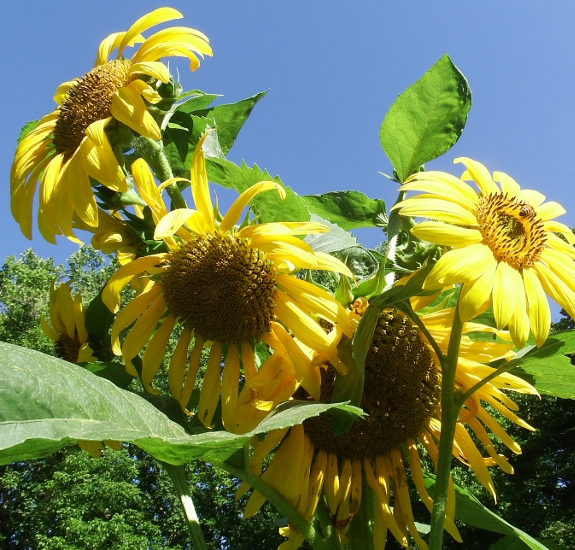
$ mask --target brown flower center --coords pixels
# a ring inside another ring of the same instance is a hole
[[[162,277],[164,296],[169,309],[178,320],[191,328],[206,340],[218,341],[224,344],[238,344],[256,339],[263,333],[269,331],[271,322],[274,318],[276,283],[274,278],[275,270],[263,251],[250,247],[246,240],[228,235],[209,235],[204,237],[199,237],[171,256],[170,265]]]
[[[78,361],[79,354],[81,346],[82,345],[77,338],[71,339],[67,334],[61,333],[60,337],[57,342],[55,342],[54,346],[57,354],[60,358],[70,362],[75,363]]]
[[[115,92],[129,83],[129,73],[132,63],[127,60],[115,60],[96,67],[86,74],[70,88],[66,99],[59,109],[59,115],[55,125],[53,142],[57,153],[63,153],[66,161],[72,156],[79,146],[89,125],[97,121],[110,117],[110,106]]]
[[[331,428],[331,416],[325,413],[316,418],[304,420],[304,428],[316,448],[337,454],[340,458],[363,458],[384,455],[392,449],[406,442],[408,436],[415,436],[431,416],[439,400],[439,375],[427,346],[422,340],[417,329],[408,318],[395,310],[386,310],[381,315],[366,360],[364,390],[361,406],[369,416],[365,419],[356,421],[346,433],[334,437]],[[331,402],[335,371],[330,365],[327,370],[322,370],[321,402]]]
[[[492,193],[486,196],[481,197],[478,203],[476,216],[479,223],[479,228],[485,243],[492,251],[496,260],[500,262],[505,262],[515,269],[519,270],[532,267],[539,258],[545,247],[546,241],[545,229],[542,220],[538,218],[535,210],[532,206],[525,202],[509,196],[505,193]]]

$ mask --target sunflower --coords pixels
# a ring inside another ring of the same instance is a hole
[[[169,69],[158,59],[168,56],[184,56],[190,58],[190,66],[193,71],[200,65],[195,53],[211,55],[208,39],[199,31],[185,27],[171,27],[160,31],[145,39],[140,33],[158,24],[183,17],[178,11],[171,8],[159,8],[138,19],[127,31],[111,34],[100,43],[94,69],[80,78],[61,84],[55,93],[56,109],[42,118],[36,127],[23,138],[17,147],[10,175],[12,214],[26,237],[31,238],[32,206],[37,183],[40,180],[38,226],[43,238],[55,244],[55,235],[63,235],[76,242],[72,227],[72,215],[74,211],[87,225],[96,226],[98,221],[98,210],[90,182],[90,176],[113,191],[122,192],[127,190],[125,176],[106,135],[106,126],[113,119],[129,127],[136,133],[155,140],[161,139],[161,131],[144,102],[157,103],[162,99],[154,87],[157,82],[169,83]],[[130,59],[123,58],[124,49],[137,43],[142,44]],[[108,61],[111,52],[117,48],[116,59]]]
[[[290,397],[278,389],[289,377],[286,362],[292,363],[297,383],[318,399],[320,394],[320,372],[297,344],[294,337],[313,350],[326,354],[342,369],[335,348],[342,333],[352,336],[351,323],[343,307],[328,292],[293,275],[300,269],[333,270],[353,276],[347,267],[337,259],[314,250],[295,236],[328,231],[328,227],[312,222],[250,223],[247,218],[238,229],[236,224],[249,201],[259,193],[274,190],[284,199],[286,193],[279,184],[269,181],[258,182],[240,194],[220,222],[217,218],[210,198],[202,146],[206,133],[193,153],[190,184],[196,209],[182,208],[168,212],[160,191],[174,181],[170,179],[158,188],[146,163],[141,158],[132,164],[133,180],[140,195],[149,205],[156,226],[155,239],[165,242],[168,251],[136,259],[119,269],[110,279],[101,297],[111,311],[118,312],[121,291],[136,276],[145,281],[142,291],[118,313],[112,328],[112,341],[116,354],[120,352],[119,333],[137,320],[121,345],[121,354],[128,370],[133,373],[132,359],[145,347],[142,363],[142,382],[147,390],[164,357],[168,340],[176,326],[183,326],[169,369],[172,393],[185,408],[198,369],[203,345],[211,347],[198,408],[201,421],[207,426],[211,424],[221,392],[223,422],[229,432],[245,431],[254,419],[248,414],[250,407],[265,411],[281,397]],[[275,351],[262,373],[255,368],[254,345],[262,340]],[[195,340],[183,389],[178,389],[183,382],[189,346],[194,335]],[[239,397],[240,357],[246,383]],[[329,336],[321,327],[322,320],[337,327]],[[220,364],[226,348],[224,369],[220,377]]]
[[[463,283],[458,312],[463,322],[475,317],[486,301],[492,299],[495,319],[498,328],[508,327],[515,345],[520,349],[527,340],[531,329],[537,345],[541,346],[547,338],[551,321],[547,293],[571,316],[575,318],[575,237],[568,227],[553,219],[565,213],[562,206],[552,201],[546,202],[542,194],[533,190],[522,190],[513,178],[502,172],[493,172],[493,179],[487,169],[479,162],[463,157],[454,160],[464,164],[466,170],[460,179],[443,172],[422,172],[415,174],[401,187],[399,191],[423,191],[427,194],[408,198],[395,206],[402,215],[427,218],[435,221],[423,221],[411,229],[412,234],[423,240],[450,248],[440,259],[429,274],[424,285],[424,289],[434,289],[457,283]],[[464,182],[472,179],[479,189],[479,193]]]
[[[438,358],[424,335],[404,314],[392,308],[381,313],[365,363],[365,382],[361,406],[368,415],[366,419],[355,421],[348,432],[337,436],[332,433],[330,415],[326,413],[293,426],[275,453],[266,470],[261,475],[263,460],[282,440],[288,430],[278,430],[268,433],[262,443],[254,441],[255,450],[250,459],[250,469],[288,500],[308,522],[312,520],[323,491],[334,525],[342,540],[362,501],[362,476],[375,497],[376,509],[373,528],[374,547],[384,549],[388,529],[403,546],[407,546],[408,531],[420,550],[428,548],[416,529],[409,496],[406,472],[406,457],[413,482],[425,506],[431,511],[433,502],[425,487],[421,455],[424,450],[436,467],[438,458],[438,443],[441,431],[440,390],[441,373]],[[511,421],[528,429],[533,429],[515,415],[517,406],[501,389],[536,395],[536,390],[526,382],[509,374],[503,374],[486,384],[467,401],[459,416],[452,455],[473,469],[479,482],[496,498],[488,466],[497,465],[510,474],[514,471],[504,455],[498,453],[486,428],[516,454],[521,449],[482,405],[486,402]],[[513,344],[473,341],[464,335],[457,370],[456,385],[463,392],[495,370],[484,363],[508,354]],[[442,351],[446,352],[454,313],[452,308],[421,316],[421,320]],[[455,504],[453,484],[450,480],[445,522],[446,529],[457,541],[462,540],[453,521]],[[330,364],[322,367],[321,402],[331,402],[335,372]],[[291,525],[279,532],[290,538],[280,547],[284,550],[299,548],[304,537]],[[252,516],[266,500],[255,490],[249,497],[243,518]],[[475,323],[466,323],[465,332],[496,332],[500,337],[507,334]],[[350,316],[357,318],[365,311],[366,300],[358,299]],[[473,433],[485,448],[489,456],[483,457],[468,431]],[[244,482],[237,493],[238,498],[247,492],[251,486]]]
[[[58,357],[73,363],[93,362],[98,360],[92,355],[93,351],[88,344],[88,335],[85,325],[85,312],[82,305],[81,293],[77,293],[72,299],[71,286],[71,281],[56,287],[52,281],[49,297],[50,323],[42,316],[41,321],[41,327],[46,336],[53,342]]]

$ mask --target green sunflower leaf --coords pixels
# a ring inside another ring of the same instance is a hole
[[[219,141],[222,150],[225,155],[229,152],[237,136],[243,125],[251,113],[256,103],[262,99],[268,91],[264,91],[232,104],[224,104],[193,113],[197,116],[214,122],[217,128]]]
[[[413,173],[419,170],[420,166],[440,156],[450,149],[458,140],[463,130],[471,104],[471,92],[465,77],[445,53],[423,76],[400,95],[393,104],[385,117],[380,130],[380,141],[383,149],[393,165],[400,181],[404,181]]]
[[[181,101],[176,106],[176,111],[190,114],[201,110],[205,110],[210,104],[220,96],[219,94],[208,94],[198,90],[194,90],[182,95],[177,99]]]
[[[558,354],[543,358],[526,359],[520,363],[520,369],[524,372],[533,377],[533,384],[538,391],[542,394],[550,395],[566,399],[575,399],[575,367],[571,363],[571,359],[565,356]],[[515,374],[515,370],[510,372]]]
[[[255,435],[301,423],[305,419],[335,408],[357,415],[362,412],[347,404],[310,404],[306,402],[289,402],[278,407],[253,431],[243,435],[236,435],[221,431],[212,431],[196,435],[188,435],[183,427],[173,422],[153,405],[138,395],[121,389],[106,379],[96,376],[85,369],[54,357],[6,343],[0,343],[0,464],[44,457],[79,439],[96,441],[113,440],[132,442],[156,458],[172,464],[182,464],[197,458],[224,460],[241,448],[245,441]]]
[[[359,191],[338,191],[325,193],[320,195],[304,195],[301,199],[310,212],[324,218],[346,230],[367,227],[387,227],[387,217],[384,200],[380,199],[371,199]]]
[[[320,252],[331,253],[349,248],[357,245],[357,239],[350,233],[342,229],[339,225],[312,213],[309,221],[321,223],[329,227],[329,231],[325,233],[311,234],[305,236],[304,241],[312,248],[314,252]]]
[[[265,180],[274,181],[283,186],[286,192],[286,197],[283,201],[275,191],[267,191],[256,196],[251,202],[252,210],[261,222],[267,223],[278,221],[308,221],[310,217],[308,212],[300,197],[289,188],[283,184],[278,176],[272,177],[266,170],[262,171],[257,165],[250,167],[243,163],[239,166],[228,160],[215,157],[206,157],[206,166],[209,180],[222,186],[236,189],[240,194],[254,184]]]
[[[489,550],[527,550],[531,547],[518,537],[514,535],[507,535],[489,547]],[[561,545],[549,540],[542,540],[536,539],[548,550],[568,550],[565,546]]]
[[[456,502],[455,509],[455,518],[460,520],[467,524],[489,531],[516,537],[526,544],[526,548],[534,550],[548,550],[548,548],[523,531],[515,527],[484,506],[470,493],[457,485],[454,485],[455,489]],[[435,476],[428,474],[424,474],[424,481],[428,491],[432,492],[435,481]]]

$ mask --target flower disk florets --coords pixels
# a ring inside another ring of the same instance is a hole
[[[485,243],[492,251],[496,260],[505,262],[516,269],[531,268],[539,259],[545,247],[546,239],[543,221],[539,219],[534,208],[528,204],[504,193],[492,193],[479,199],[477,206],[477,217],[479,228]]]
[[[368,415],[365,419],[356,421],[346,433],[334,437],[331,428],[331,417],[327,414],[304,421],[304,427],[315,447],[345,458],[366,458],[384,455],[417,434],[431,416],[439,400],[438,372],[427,346],[422,340],[418,330],[408,318],[394,310],[387,310],[381,314],[365,363],[365,380],[361,406]],[[322,402],[331,402],[335,371],[331,366],[322,372],[321,397]]]
[[[240,344],[260,337],[262,333],[269,331],[271,322],[274,318],[276,282],[274,276],[275,270],[263,251],[250,247],[247,240],[228,235],[216,234],[198,238],[171,255],[170,264],[162,278],[164,296],[169,309],[176,318],[206,340],[218,341],[223,344]]]
[[[89,125],[97,121],[110,117],[110,106],[115,92],[129,83],[129,73],[132,63],[127,60],[115,60],[95,67],[70,88],[67,98],[60,107],[58,118],[55,124],[53,142],[57,153],[63,153],[65,161],[72,156],[79,146]]]
[[[79,357],[80,349],[82,345],[77,338],[73,339],[66,334],[61,332],[60,338],[54,344],[55,349],[57,354],[60,358],[73,363],[77,362]]]

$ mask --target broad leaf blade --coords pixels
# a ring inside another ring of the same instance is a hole
[[[281,406],[271,414],[253,431],[243,435],[236,435],[220,431],[212,431],[196,435],[188,435],[182,427],[173,422],[150,403],[136,394],[118,388],[107,380],[96,376],[80,367],[41,353],[0,342],[0,464],[43,457],[78,439],[101,441],[107,439],[132,442],[160,460],[175,464],[182,464],[194,459],[212,457],[224,460],[242,447],[243,443],[254,435],[300,423],[307,418],[335,408],[356,415],[362,412],[346,404],[310,404],[306,402],[291,402]]]
[[[471,104],[471,92],[464,76],[445,53],[422,77],[399,96],[386,115],[380,130],[380,141],[383,149],[389,158],[402,182],[410,175],[418,170],[421,165],[442,155],[456,143],[463,130]]]
[[[301,199],[310,212],[328,220],[338,225],[345,230],[367,227],[385,227],[387,223],[385,204],[382,199],[371,199],[359,191],[338,191],[325,193],[320,195],[310,195],[302,196]]]

